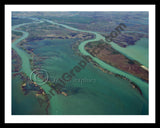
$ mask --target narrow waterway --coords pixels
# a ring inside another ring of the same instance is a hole
[[[85,32],[90,33],[95,35],[95,38],[93,39],[87,40],[80,43],[79,48],[80,52],[84,55],[88,55],[89,56],[95,61],[102,67],[114,73],[120,74],[120,75],[124,76],[134,82],[139,86],[142,91],[143,95],[146,100],[148,100],[148,84],[144,82],[140,79],[132,75],[122,71],[110,65],[105,63],[99,59],[95,57],[94,57],[85,50],[84,46],[89,42],[93,41],[97,41],[101,39],[105,41],[105,39],[103,36],[96,32],[82,30],[68,26],[63,24],[59,24],[49,20],[45,19],[42,20],[38,22],[26,23],[17,25],[12,27],[12,31],[15,31],[23,33],[23,36],[12,43],[12,47],[17,53],[21,58],[22,62],[22,71],[29,77],[32,72],[29,60],[30,58],[30,56],[23,50],[18,47],[17,48],[17,44],[23,40],[28,37],[29,33],[24,31],[18,30],[15,29],[24,25],[35,23],[49,22],[49,23],[58,25],[66,28],[69,29],[76,31]],[[66,114],[64,113],[66,112],[62,113],[63,112],[57,113],[57,110],[62,111],[62,109],[66,109],[67,107],[65,108],[61,105],[57,105],[62,101],[63,97],[59,96],[55,93],[55,96],[50,99],[50,108],[53,110],[50,110],[50,114]],[[42,87],[46,93],[51,95],[50,92],[50,86],[49,86],[46,84],[45,83]],[[37,78],[39,82],[40,81],[44,81],[39,78]],[[71,99],[75,98],[75,102],[76,102],[76,98],[74,97],[71,98]],[[85,101],[86,103],[89,101]],[[97,102],[99,102],[98,99]],[[69,105],[68,109],[70,107]],[[65,111],[68,112],[68,110]]]
[[[21,71],[23,71],[30,79],[30,77],[31,74],[35,76],[32,77],[37,79],[34,81],[38,81],[42,83],[43,83],[43,80],[38,77],[33,77],[36,76],[31,69],[30,61],[28,60],[32,57],[28,54],[22,49],[17,46],[17,44],[23,40],[28,37],[29,33],[21,30],[15,30],[18,28],[25,25],[37,23],[41,23],[44,21],[41,21],[37,22],[25,23],[13,26],[12,27],[12,31],[20,32],[23,33],[22,37],[21,37],[13,42],[12,45],[12,47],[17,53],[20,57],[22,62],[22,67]],[[50,94],[49,89],[50,91],[50,87],[46,84],[45,83],[43,87],[42,85],[42,87],[47,94]],[[32,79],[33,81],[35,80],[33,79]]]
[[[96,32],[88,31],[75,28],[71,27],[67,25],[56,23],[52,21],[44,19],[44,21],[46,21],[52,24],[54,24],[59,25],[68,29],[70,29],[76,31],[85,32],[90,33],[95,35],[95,38],[93,39],[87,40],[80,43],[79,48],[80,52],[84,55],[88,55],[89,56],[103,68],[108,70],[114,73],[124,76],[137,84],[140,88],[145,98],[148,100],[148,84],[140,79],[130,74],[120,70],[110,65],[95,57],[94,57],[86,51],[84,47],[85,47],[85,45],[89,42],[101,40],[104,40],[105,42],[105,37],[104,37],[98,33]],[[136,58],[135,59],[136,61]]]

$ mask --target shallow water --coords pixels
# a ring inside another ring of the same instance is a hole
[[[105,63],[99,59],[95,57],[94,57],[85,50],[84,46],[89,42],[101,40],[104,40],[105,42],[105,38],[103,36],[96,32],[88,31],[75,28],[71,27],[67,25],[56,23],[52,21],[44,19],[44,21],[46,21],[52,24],[54,24],[59,25],[68,29],[74,30],[76,31],[87,32],[95,35],[95,38],[93,39],[87,40],[80,43],[79,48],[80,52],[84,55],[88,55],[89,56],[102,67],[114,73],[119,74],[128,78],[132,81],[134,81],[140,88],[141,89],[144,96],[148,101],[148,84],[140,79],[132,75],[118,69],[114,67],[109,65],[110,64]]]
[[[95,67],[90,63],[88,63],[85,68],[80,71],[81,72],[75,73],[75,77],[72,77],[72,81],[66,82],[66,89],[72,92],[66,97],[62,95],[57,95],[53,96],[53,101],[49,109],[49,113],[59,115],[63,114],[66,115],[74,115],[78,114],[83,115],[93,114],[97,115],[114,114],[147,114],[147,101],[135,90],[131,87],[129,82],[113,76],[102,72],[102,71]],[[49,57],[42,62],[42,69],[48,70],[49,77],[51,81],[61,78],[62,74],[66,72],[68,73],[75,66],[84,58],[77,56],[75,56],[71,47],[74,42],[73,40],[42,40],[44,41],[34,42],[34,52],[40,56],[47,56]],[[33,42],[30,42],[29,45],[33,44]],[[76,81],[79,79],[80,81]]]
[[[23,82],[19,76],[15,76],[17,77],[12,77],[12,115],[42,115],[46,114],[45,109],[45,108],[40,106],[38,101],[34,94],[35,93],[31,93],[27,95],[24,95],[23,91],[21,90],[21,86]]]
[[[57,114],[55,115],[64,114],[82,114],[80,115],[89,114],[103,115],[110,114],[148,114],[148,102],[147,98],[148,94],[148,86],[145,85],[143,81],[131,75],[117,69],[109,65],[104,63],[100,60],[92,57],[95,61],[99,63],[102,67],[130,78],[131,80],[135,81],[139,84],[141,89],[144,94],[144,98],[134,89],[130,86],[129,82],[105,73],[104,73],[90,63],[82,70],[78,73],[76,75],[72,80],[79,79],[91,79],[95,81],[82,83],[76,82],[67,82],[66,89],[71,87],[71,95],[66,97],[62,95],[55,94],[50,101],[49,114]],[[58,79],[63,73],[68,72],[83,58],[75,55],[74,54],[70,45],[75,42],[72,40],[43,40],[45,41],[34,42],[36,47],[34,52],[37,54],[40,54],[40,56],[48,56],[48,59],[45,59],[42,63],[42,68],[48,71],[51,80]],[[21,49],[17,48],[16,45],[11,46],[15,49],[20,56],[22,60],[22,69],[28,76],[31,72],[29,61],[29,56],[26,52]],[[86,55],[91,55],[84,50],[84,46],[87,42],[86,40],[80,44],[79,48],[82,53]],[[98,36],[94,39],[88,41],[93,41],[105,38],[96,33],[88,31],[83,32],[89,32]],[[42,87],[48,95],[50,88],[46,83]],[[27,36],[27,32],[23,32],[24,36],[15,43],[19,42]],[[62,26],[73,30],[83,31],[64,25]]]

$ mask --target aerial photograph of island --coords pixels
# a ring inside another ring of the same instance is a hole
[[[146,11],[12,11],[11,20],[12,25],[11,28],[12,54],[11,58],[12,62],[12,80],[11,111],[12,115],[148,115],[149,113],[149,58],[148,51],[149,47],[149,25],[148,21],[149,13]]]

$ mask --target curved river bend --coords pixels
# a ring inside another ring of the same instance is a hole
[[[104,37],[98,33],[96,32],[88,31],[75,28],[71,27],[67,25],[56,23],[52,21],[44,19],[44,21],[46,21],[52,24],[54,24],[59,25],[68,29],[70,29],[76,31],[85,32],[90,33],[95,35],[95,38],[93,39],[87,40],[80,43],[79,48],[80,52],[84,55],[88,55],[89,56],[103,68],[108,70],[114,73],[124,76],[137,84],[140,88],[145,98],[148,99],[148,84],[140,79],[130,74],[116,68],[110,65],[95,57],[94,57],[86,51],[84,47],[85,47],[85,45],[89,42],[101,40],[104,40],[105,42],[105,37]]]
[[[89,42],[93,41],[104,40],[105,42],[105,38],[101,35],[99,33],[90,31],[82,30],[75,28],[71,27],[67,25],[56,23],[47,19],[42,19],[44,20],[41,20],[29,23],[25,23],[13,26],[12,29],[12,31],[15,31],[23,33],[23,36],[12,43],[12,47],[17,53],[20,57],[22,61],[22,70],[29,78],[32,71],[30,65],[29,59],[31,58],[26,52],[19,48],[17,46],[18,43],[28,37],[29,33],[21,30],[16,30],[16,28],[18,28],[24,25],[36,23],[48,22],[52,24],[58,25],[66,28],[69,29],[76,31],[85,32],[90,33],[95,35],[95,38],[93,39],[87,40],[80,43],[79,48],[80,52],[84,55],[88,55],[89,56],[103,68],[108,70],[114,73],[124,76],[137,84],[140,88],[142,92],[145,99],[148,100],[148,84],[143,81],[140,79],[132,75],[122,71],[114,67],[109,65],[110,64],[105,63],[99,59],[95,57],[94,57],[85,50],[84,46]],[[51,95],[50,92],[51,87],[46,84],[43,84],[47,86],[42,86],[42,87],[46,93]],[[51,104],[55,104],[55,100],[54,100],[57,96],[55,92],[55,97],[50,100]],[[42,81],[42,82],[44,81],[39,78],[38,77],[38,81]],[[56,109],[57,106],[53,106],[51,107]]]

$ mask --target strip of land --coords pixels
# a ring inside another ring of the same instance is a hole
[[[119,52],[114,49],[113,49],[111,45],[102,41],[97,41],[95,42],[89,42],[85,47],[86,50],[91,54],[100,59],[108,64],[109,64],[121,70],[131,74],[147,82],[148,82],[148,70],[142,65],[138,62],[134,60],[132,60],[128,58]]]

